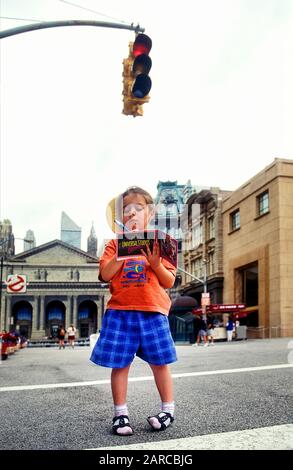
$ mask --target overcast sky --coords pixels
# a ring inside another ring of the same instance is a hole
[[[81,9],[60,0],[0,0],[1,16],[43,20],[82,19],[139,23],[153,40],[151,77],[153,82],[150,102],[144,106],[144,117],[135,117],[122,115],[122,59],[128,55],[128,42],[134,40],[134,33],[126,30],[90,27],[57,28],[31,32],[1,39],[1,184],[0,219],[9,218],[12,222],[15,237],[24,237],[28,229],[34,230],[38,245],[60,237],[61,212],[65,211],[82,229],[82,249],[86,249],[86,241],[93,221],[99,241],[111,236],[105,217],[105,206],[110,199],[130,185],[141,185],[155,196],[158,181],[175,181],[184,185],[190,177],[193,185],[214,186],[229,190],[236,189],[276,158],[293,158],[293,0],[152,0],[145,2],[126,0],[71,0],[76,4],[109,16],[105,16]],[[33,22],[1,19],[1,30]],[[22,251],[22,242],[17,243],[17,251]]]

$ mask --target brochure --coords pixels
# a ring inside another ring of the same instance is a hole
[[[178,242],[168,234],[160,230],[147,230],[143,231],[134,231],[123,233],[118,233],[116,241],[116,251],[118,260],[124,259],[128,259],[135,256],[142,256],[141,249],[143,249],[146,253],[146,246],[149,246],[151,252],[152,252],[155,239],[157,239],[160,247],[160,256],[170,262],[173,266],[177,268],[178,246]]]

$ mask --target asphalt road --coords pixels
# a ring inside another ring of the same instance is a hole
[[[281,339],[240,341],[229,343],[218,343],[213,346],[196,348],[190,345],[177,345],[178,361],[170,366],[174,379],[176,406],[176,419],[172,426],[162,433],[152,432],[145,418],[159,411],[160,401],[148,365],[136,358],[131,368],[128,392],[128,403],[130,419],[135,432],[133,436],[121,437],[110,434],[113,409],[109,381],[111,370],[96,366],[89,361],[90,347],[60,350],[55,348],[29,348],[19,351],[0,364],[0,449],[18,450],[23,449],[106,449],[114,447],[118,449],[126,445],[133,449],[148,448],[212,448],[250,448],[249,439],[253,442],[254,448],[276,448],[293,449],[292,422],[293,414],[293,367],[290,363],[288,347],[293,345],[289,338]]]

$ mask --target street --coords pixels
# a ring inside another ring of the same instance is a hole
[[[289,359],[290,338],[279,339],[220,342],[211,347],[184,345],[177,345],[178,361],[171,365],[174,382],[176,406],[175,422],[163,433],[152,432],[145,418],[159,411],[160,401],[149,366],[139,359],[135,359],[131,369],[128,391],[128,404],[130,420],[134,429],[134,436],[124,437],[111,435],[111,425],[113,408],[109,381],[111,370],[96,366],[89,361],[90,347],[60,350],[56,348],[29,348],[18,351],[0,364],[0,396],[1,400],[0,417],[1,428],[0,439],[0,449],[14,450],[27,449],[41,450],[84,449],[230,449],[293,449],[293,438],[292,411],[293,407],[292,366]]]

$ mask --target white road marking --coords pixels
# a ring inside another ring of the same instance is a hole
[[[191,377],[212,375],[225,374],[240,373],[247,372],[252,372],[277,369],[284,369],[293,367],[293,363],[280,364],[263,366],[241,368],[231,369],[215,370],[194,372],[186,373],[172,374],[172,378]],[[61,383],[47,384],[25,385],[14,386],[0,387],[0,392],[4,392],[21,391],[30,390],[49,389],[60,388],[79,387],[108,384],[110,383],[110,379],[104,379],[106,380],[87,381],[77,382]],[[128,382],[152,381],[154,376],[143,376],[141,377],[130,377]]]
[[[127,445],[107,447],[102,447],[95,449],[85,449],[88,450],[121,450],[125,449],[132,450],[216,450],[293,450],[293,424],[281,425],[236,431],[212,434],[154,442],[147,442]]]

